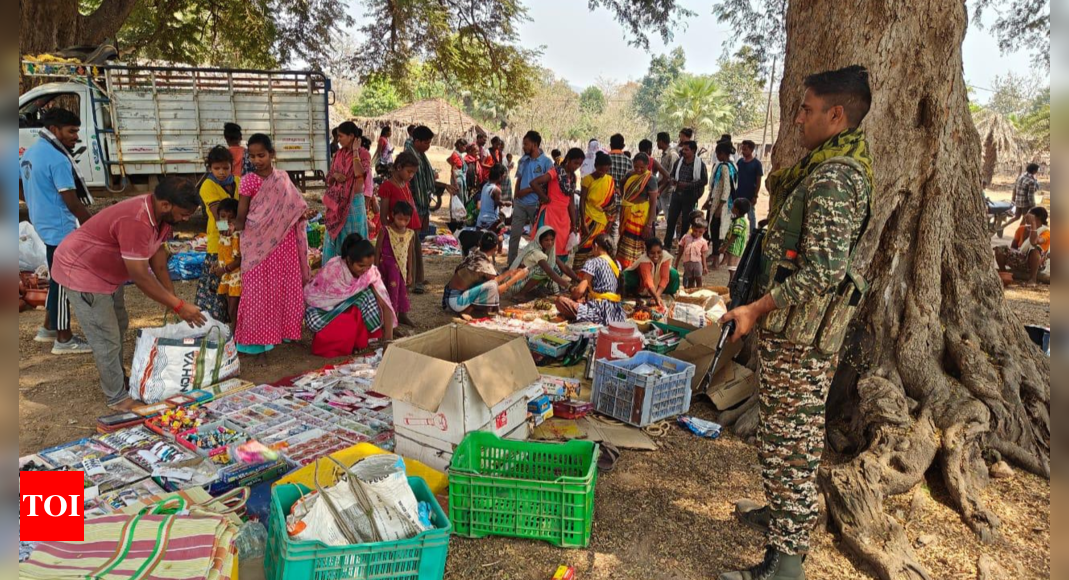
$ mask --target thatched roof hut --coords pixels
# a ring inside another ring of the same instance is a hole
[[[984,183],[990,184],[995,173],[1014,175],[1020,173],[1030,157],[1025,143],[1017,129],[1007,117],[990,110],[985,109],[976,113],[972,119],[980,136],[983,149],[982,176]]]
[[[435,132],[434,145],[451,148],[456,140],[460,138],[471,140],[480,132],[485,132],[476,120],[445,100],[440,98],[422,100],[405,106],[378,117],[358,117],[351,119],[368,135],[377,137],[381,128],[388,125],[393,128],[393,140],[400,145],[407,137],[406,129],[410,125],[426,125]]]

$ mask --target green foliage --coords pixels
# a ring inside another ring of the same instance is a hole
[[[725,93],[711,76],[684,75],[669,86],[661,111],[662,123],[675,127],[693,127],[698,135],[697,140],[707,140],[729,130],[732,122],[733,111]]]
[[[712,4],[712,9],[719,22],[728,25],[735,34],[727,36],[724,45],[727,50],[740,44],[752,51],[752,55],[763,67],[767,67],[774,60],[782,61],[786,46],[786,31],[785,24],[788,0],[720,0]],[[768,74],[767,68],[763,68],[761,72],[763,77]]]
[[[405,105],[399,92],[390,80],[382,76],[376,76],[369,80],[362,88],[351,110],[352,115],[358,117],[377,117]]]
[[[352,24],[344,3],[334,0],[304,0],[297,2],[278,0],[147,0],[138,3],[119,31],[116,39],[124,59],[149,59],[184,64],[235,67],[274,68],[301,60],[316,67],[326,61],[333,49],[330,40],[344,28]],[[103,0],[79,0],[82,13],[88,13],[99,7]]]
[[[652,127],[658,118],[664,93],[671,84],[683,74],[686,63],[686,57],[682,48],[677,48],[667,55],[657,55],[652,58],[646,75],[640,81],[640,85],[634,97],[634,105],[639,115],[647,120]]]
[[[1050,0],[976,0],[974,21],[981,22],[985,11],[992,8],[999,14],[992,28],[999,41],[1000,50],[1004,53],[1012,52],[1021,49],[1027,49],[1032,52],[1034,65],[1048,72],[1050,68]]]
[[[599,115],[604,111],[606,103],[605,96],[600,88],[596,86],[591,86],[584,90],[580,95],[580,109],[585,113],[593,115]]]
[[[528,19],[526,9],[519,0],[497,0],[486,2],[470,0],[362,0],[369,22],[359,30],[364,41],[350,64],[364,80],[380,75],[392,79],[406,99],[417,98],[411,63],[422,62],[430,74],[454,93],[469,92],[468,97],[496,116],[502,116],[511,108],[527,99],[535,85],[538,69],[535,64],[541,51],[521,47],[517,26]]]
[[[765,83],[759,58],[751,47],[744,47],[732,58],[720,58],[719,69],[712,77],[716,84],[725,94],[728,103],[732,110],[732,117],[729,130],[734,133],[754,128],[764,121],[766,110]]]
[[[1046,151],[1050,150],[1051,131],[1050,110],[1051,105],[1050,101],[1051,97],[1049,86],[1033,100],[1028,109],[1020,120],[1019,127],[1030,141],[1034,148]]]
[[[648,31],[660,36],[666,44],[673,39],[674,33],[687,19],[693,17],[695,13],[680,6],[676,0],[588,0],[588,7],[592,11],[603,7],[613,13],[620,24],[624,27],[629,38],[630,45],[649,50]]]

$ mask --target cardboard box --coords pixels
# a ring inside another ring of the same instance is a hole
[[[395,437],[396,444],[395,454],[418,461],[434,469],[444,473],[449,467],[457,445],[415,433],[408,433],[396,432]],[[524,421],[510,433],[503,435],[505,439],[520,441],[526,441],[530,434],[528,422]]]
[[[742,365],[733,363],[715,377],[712,385],[707,392],[715,406],[718,410],[723,411],[733,407],[744,401],[755,393],[758,381],[757,376],[753,371]]]
[[[701,386],[715,356],[716,347],[721,333],[721,326],[714,324],[700,329],[682,322],[670,319],[667,324],[685,329],[692,330],[684,339],[678,348],[669,355],[673,358],[695,364],[695,374],[692,383],[692,389],[697,394],[708,394],[712,392],[708,386],[705,391],[699,392]],[[725,374],[734,364],[733,359],[741,351],[743,342],[727,343],[718,365],[713,371],[713,378],[709,385],[714,386],[721,383],[726,379]]]
[[[501,436],[512,432],[526,420],[528,391],[534,388],[541,389],[540,376],[524,338],[467,326],[449,325],[396,342],[386,352],[376,375],[373,390],[392,398],[396,434],[411,439],[420,435],[457,446],[470,431],[486,430]]]

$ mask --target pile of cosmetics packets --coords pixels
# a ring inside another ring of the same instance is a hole
[[[366,441],[390,451],[394,447],[391,399],[369,392],[382,352],[340,365],[314,371],[278,384],[287,386],[259,385],[232,380],[214,387],[214,392],[196,391],[117,417],[102,418],[98,426],[99,434],[51,448],[20,460],[20,469],[85,471],[86,513],[88,517],[111,514],[148,496],[200,486],[215,496],[236,488],[276,479],[290,470],[311,463],[316,459]],[[279,458],[256,464],[244,463],[231,456],[232,446],[255,440],[277,452]]]

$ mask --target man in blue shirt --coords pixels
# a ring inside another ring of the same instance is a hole
[[[80,121],[77,115],[69,111],[57,108],[48,112],[42,120],[44,127],[40,137],[23,155],[20,164],[20,176],[31,223],[46,246],[47,265],[51,273],[55,251],[60,243],[81,224],[91,219],[87,207],[79,197],[75,168],[70,153],[79,141]],[[74,337],[70,328],[70,309],[65,290],[52,278],[49,285],[44,326],[38,330],[35,341],[53,343],[52,354],[92,354],[91,348],[83,339]]]
[[[525,134],[522,143],[524,155],[519,162],[517,173],[517,181],[514,200],[508,259],[508,264],[512,264],[518,255],[520,240],[524,233],[525,226],[534,226],[540,207],[540,200],[538,195],[530,185],[531,181],[549,171],[553,166],[553,160],[544,154],[540,148],[542,139],[539,133],[535,131],[530,131]]]
[[[742,142],[740,151],[743,157],[736,162],[737,170],[737,188],[733,199],[743,198],[750,200],[750,209],[748,217],[752,235],[756,230],[756,217],[755,210],[763,176],[763,167],[761,161],[753,156],[756,146],[750,139]]]

